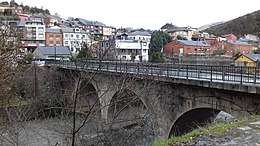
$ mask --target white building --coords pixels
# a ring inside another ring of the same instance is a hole
[[[83,30],[79,28],[62,28],[61,31],[62,29],[63,37],[63,46],[67,46],[71,49],[69,50],[74,54],[79,52],[77,51],[80,51],[83,45],[83,42],[89,45],[90,43],[90,39],[86,31]]]
[[[131,61],[134,57],[134,61],[140,61],[147,62],[149,58],[148,52],[149,48],[149,44],[148,42],[144,40],[145,41],[139,40],[141,41],[133,40],[128,40],[122,39],[124,40],[116,40],[115,43],[116,43],[115,48],[117,54],[116,55],[116,59],[118,60],[122,60]]]
[[[140,40],[148,42],[150,42],[151,38],[151,34],[149,32],[145,31],[134,31],[136,32],[129,33],[128,36],[130,39],[136,40]]]
[[[28,20],[24,21],[20,21],[18,25],[16,26],[17,28],[17,35],[20,40],[21,40],[23,48],[27,49],[26,52],[33,52],[37,47],[38,46],[44,46],[45,44],[45,25],[43,19],[39,18],[29,18]]]

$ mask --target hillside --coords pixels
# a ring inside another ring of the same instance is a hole
[[[241,36],[245,34],[252,34],[260,36],[260,10],[237,18],[219,25],[214,26],[205,30],[206,32],[211,33],[217,35],[229,34],[231,33],[237,36]]]
[[[24,6],[23,4],[20,5],[14,2],[10,2],[10,3],[6,1],[2,2],[0,2],[0,7],[1,5],[4,6],[9,6],[11,9],[11,7],[20,8],[26,13],[32,14],[36,14],[40,13],[45,14],[49,14],[50,16],[50,13],[48,9],[43,10],[42,8],[32,7],[31,7],[27,5]],[[11,15],[12,12],[9,10],[5,10],[4,12],[0,12],[0,14],[5,15]]]
[[[220,22],[219,22],[207,24],[202,26],[198,27],[198,31],[203,31],[214,26],[219,25],[224,23],[224,21]]]

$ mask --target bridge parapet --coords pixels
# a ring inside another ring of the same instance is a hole
[[[221,89],[230,90],[242,92],[255,93],[260,93],[260,68],[254,67],[223,66],[215,66],[193,65],[171,64],[163,64],[141,63],[126,63],[118,62],[100,61],[80,62],[58,61],[54,61],[52,62],[46,62],[46,66],[57,66],[61,68],[67,69],[71,69],[76,70],[76,69],[83,70],[91,72],[107,73],[126,74],[133,75],[140,78],[148,78],[155,79],[163,81],[169,81],[173,83],[180,83],[189,85],[193,85]]]

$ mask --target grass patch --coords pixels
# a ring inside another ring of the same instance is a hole
[[[237,136],[239,136],[239,133],[231,133],[230,131],[235,128],[242,126],[247,123],[252,122],[256,122],[254,121],[260,120],[260,115],[251,115],[251,116],[240,118],[232,122],[215,123],[215,124],[203,128],[197,129],[191,132],[181,136],[176,137],[172,137],[167,140],[158,140],[152,145],[155,146],[166,146],[181,143],[185,143],[189,142],[193,139],[201,135],[209,135],[217,137],[222,137],[231,134]]]

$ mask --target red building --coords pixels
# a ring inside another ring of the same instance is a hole
[[[197,55],[212,54],[212,47],[210,45],[202,43],[202,42],[197,41],[179,40],[175,40],[167,44],[163,47],[163,53],[167,55]]]
[[[229,41],[225,41],[215,42],[213,45],[213,46],[215,49],[216,50],[223,50],[221,55],[230,56],[234,56],[238,54],[249,54],[253,52],[252,47],[252,45],[247,43],[248,42],[237,41],[233,42],[235,41],[227,40]]]
[[[53,29],[49,28],[46,28],[45,37],[46,41],[45,39],[45,46],[63,46],[63,36],[61,30],[62,29],[57,28]]]

